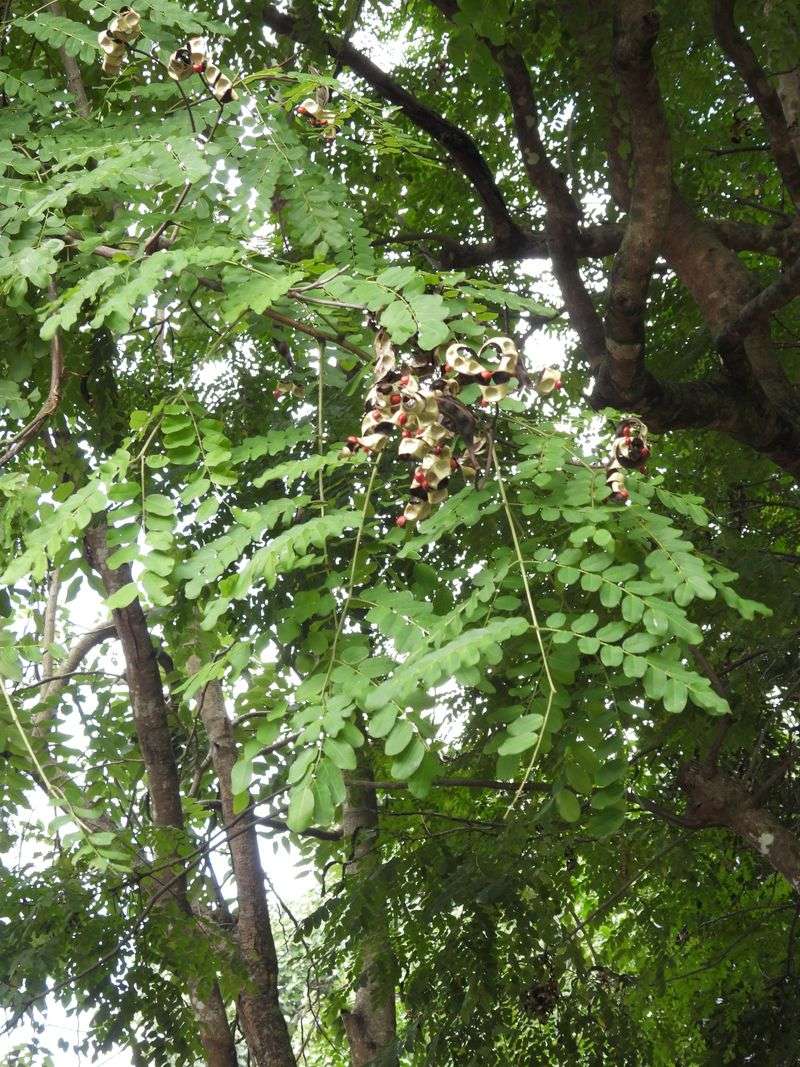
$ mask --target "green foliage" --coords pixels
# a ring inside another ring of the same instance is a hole
[[[298,1047],[312,1008],[327,1030],[307,1045],[309,1063],[346,1063],[342,1022],[379,905],[397,971],[402,1063],[631,1063],[791,1062],[785,1018],[795,1017],[793,907],[788,885],[768,882],[760,859],[715,833],[694,836],[682,825],[677,770],[709,749],[721,717],[734,713],[725,767],[772,774],[795,727],[797,489],[763,462],[681,434],[659,437],[650,475],[631,474],[628,506],[610,501],[601,459],[607,426],[578,407],[586,375],[569,363],[566,396],[512,398],[476,415],[499,457],[475,483],[453,474],[449,499],[413,531],[393,523],[410,478],[392,446],[377,457],[341,455],[342,443],[360,428],[376,325],[384,326],[400,353],[418,358],[450,342],[542,328],[560,337],[547,284],[502,262],[470,273],[435,269],[422,235],[436,229],[484,240],[461,176],[399,116],[332,71],[289,70],[250,13],[156,1],[141,5],[145,40],[115,80],[101,80],[96,35],[107,14],[86,1],[57,14],[16,5],[0,73],[0,293],[0,452],[22,432],[49,392],[52,346],[61,345],[65,367],[58,410],[0,474],[0,821],[0,1002],[12,1012],[40,1011],[45,991],[89,1014],[91,1054],[136,1043],[142,1063],[196,1063],[198,1042],[180,984],[164,980],[176,957],[204,991],[216,977],[231,1005],[245,980],[204,855],[228,872],[216,780],[197,703],[219,684],[234,722],[231,788],[237,819],[254,810],[320,874],[320,900],[286,946],[286,1002]],[[383,5],[367,24],[390,42],[401,31],[420,67],[400,79],[471,129],[502,172],[507,197],[527,204],[490,55],[480,38],[535,41],[548,139],[560,164],[578,167],[588,202],[604,202],[599,160],[606,133],[579,45],[545,5],[462,3],[450,34],[429,5]],[[131,709],[136,689],[111,638],[59,677],[93,620],[141,603],[165,691],[186,827],[157,830]],[[662,78],[699,117],[676,146],[676,167],[714,215],[730,179],[705,144],[727,127],[739,102],[726,82],[719,109],[709,107],[721,68],[694,39],[694,13],[664,5],[674,44],[662,58]],[[220,109],[187,80],[191,111],[160,63],[189,34],[203,32],[239,83],[240,100]],[[683,294],[666,274],[652,296],[657,361],[701,359]],[[191,901],[208,926],[146,906],[144,865],[168,849],[186,864]],[[353,858],[362,841],[335,839],[363,782],[378,781],[379,829],[368,874]],[[292,111],[321,82],[332,87],[338,136],[324,141]],[[86,534],[104,524],[119,589],[103,588],[86,550]],[[60,49],[77,61],[92,108],[84,119],[64,76]],[[774,813],[793,826],[797,785],[791,773],[774,794]],[[33,789],[53,808],[39,825],[27,814]],[[44,622],[54,572],[59,586],[53,634]],[[478,99],[454,89],[465,68],[477,78]],[[525,347],[533,370],[545,362],[535,337]],[[589,101],[560,129],[585,84]],[[329,4],[320,17],[348,35]],[[768,181],[769,211],[781,203]]]

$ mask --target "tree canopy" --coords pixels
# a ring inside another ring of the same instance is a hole
[[[251,5],[143,0],[133,9],[87,0],[4,0],[0,36],[0,782],[0,996],[7,1028],[43,1020],[55,1000],[89,1020],[84,1052],[129,1048],[134,1064],[376,1065],[797,1063],[800,857],[798,805],[800,353],[800,18],[792,1],[389,0]],[[313,902],[299,915],[273,892],[269,857],[291,842],[319,878]],[[43,1030],[6,1062],[57,1063],[60,1053]]]

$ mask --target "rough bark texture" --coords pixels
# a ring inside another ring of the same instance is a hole
[[[776,871],[786,879],[795,891],[800,892],[800,840],[783,826],[749,794],[742,784],[718,771],[692,765],[683,770],[680,783],[688,795],[690,801],[682,824],[695,828],[723,827],[730,830],[755,851]]]
[[[348,855],[351,859],[348,869],[354,884],[362,921],[360,974],[352,1008],[344,1017],[352,1067],[395,1067],[399,1061],[393,1046],[396,1038],[395,975],[395,961],[389,938],[378,841],[379,823],[375,789],[354,784],[351,780],[347,787],[347,794],[343,807],[343,835]],[[367,780],[372,776],[363,764],[358,773]]]
[[[199,711],[209,740],[211,761],[218,783],[222,817],[225,825],[235,881],[238,908],[236,929],[238,943],[251,985],[239,998],[239,1018],[253,1063],[259,1067],[295,1067],[296,1062],[278,996],[278,965],[270,918],[256,829],[249,811],[236,814],[234,810],[231,774],[237,755],[232,726],[226,711],[220,682],[210,681],[201,693]],[[187,662],[188,673],[195,674],[201,666],[199,658],[193,655]]]
[[[63,48],[59,48],[60,59],[66,75],[68,88],[75,100],[76,109],[81,117],[88,119],[91,115],[91,107],[85,89],[77,60]],[[59,0],[50,0],[48,7],[51,12],[59,17],[64,14]]]
[[[127,607],[113,610],[112,617],[122,647],[138,745],[145,765],[153,823],[159,827],[181,830],[184,824],[178,775],[161,678],[143,610],[137,598]],[[218,985],[214,983],[209,992],[201,994],[194,979],[188,978],[186,982],[188,995],[195,1014],[207,1063],[212,1067],[238,1067],[235,1045]],[[85,545],[87,560],[100,577],[107,595],[111,595],[132,580],[128,565],[113,570],[108,563],[107,529],[103,521],[87,530]],[[171,884],[169,894],[163,894],[164,903],[174,902],[186,916],[192,915],[187,893],[185,874],[180,873]],[[180,975],[180,961],[175,959],[174,970]]]

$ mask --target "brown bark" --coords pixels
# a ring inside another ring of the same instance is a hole
[[[668,219],[671,193],[671,160],[669,136],[652,55],[658,32],[658,16],[648,0],[623,0],[618,6],[614,29],[613,65],[628,114],[633,150],[627,226],[611,272],[606,315],[606,344],[609,354],[604,366],[616,394],[627,405],[629,395],[635,395],[636,385],[644,366],[644,316],[649,283]]]
[[[795,834],[785,828],[737,781],[714,769],[692,765],[682,770],[681,783],[689,798],[687,812],[680,820],[682,824],[694,828],[722,827],[731,830],[767,863],[787,880],[794,890],[800,892],[800,841]]]
[[[328,35],[323,37],[326,50],[336,62],[346,64],[384,98],[400,108],[415,125],[426,131],[431,138],[443,147],[460,173],[469,181],[482,204],[487,223],[496,236],[512,241],[522,240],[522,230],[510,213],[492,172],[473,138],[463,130],[409,92],[395,79],[380,68],[346,41]],[[303,28],[302,21],[280,11],[273,4],[263,4],[261,8],[262,21],[273,31],[284,36],[302,38]]]
[[[712,15],[715,35],[723,52],[733,64],[759,108],[770,143],[773,156],[786,188],[796,206],[800,206],[800,161],[796,155],[778,92],[773,88],[750,45],[737,26],[735,18],[735,0],[713,0]]]
[[[348,867],[352,893],[360,914],[362,931],[361,936],[360,973],[352,1007],[343,1017],[352,1067],[396,1067],[399,1061],[395,1050],[396,1032],[395,978],[396,963],[390,941],[379,847],[379,823],[375,789],[349,781],[343,808],[343,835],[351,862]],[[363,759],[360,776],[368,780],[372,777]]]
[[[278,963],[272,931],[255,823],[249,810],[236,814],[234,810],[231,774],[237,755],[232,726],[226,711],[220,682],[210,681],[200,696],[199,710],[209,741],[211,762],[218,781],[222,817],[225,825],[235,881],[238,908],[236,928],[238,944],[251,984],[240,994],[238,1002],[240,1023],[254,1064],[258,1067],[295,1067],[296,1062],[278,996]],[[194,674],[200,669],[201,660],[192,655],[187,662],[188,673]]]
[[[91,109],[82,78],[79,65],[74,57],[67,52],[65,48],[59,48],[59,55],[66,75],[68,88],[75,100],[77,110],[80,116],[87,119],[91,117]],[[59,0],[50,0],[48,7],[52,13],[58,16],[64,15]]]
[[[184,825],[179,779],[161,679],[143,610],[137,598],[127,607],[113,610],[112,619],[122,647],[138,745],[144,762],[154,825],[180,832]],[[218,985],[215,981],[209,990],[201,992],[195,978],[188,978],[186,982],[189,998],[198,1023],[200,1037],[207,1063],[212,1067],[238,1067],[235,1045]],[[113,570],[108,563],[107,529],[104,521],[87,529],[85,541],[86,559],[101,579],[107,595],[111,595],[132,580],[128,565]],[[163,896],[163,904],[174,902],[185,916],[191,916],[185,873],[181,871],[176,857],[177,876],[172,884],[170,893]],[[180,965],[177,959],[172,963],[176,973],[180,975]]]

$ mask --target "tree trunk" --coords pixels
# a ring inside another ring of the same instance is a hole
[[[350,781],[343,807],[343,835],[348,857],[351,861],[348,866],[351,896],[356,901],[362,928],[359,978],[352,1009],[343,1019],[349,1045],[352,1067],[395,1067],[399,1062],[396,1046],[396,1014],[395,997],[396,963],[390,941],[386,905],[386,892],[378,842],[379,824],[375,790],[356,785]],[[372,780],[371,770],[362,758],[362,764],[354,774],[362,779]]]
[[[237,815],[234,811],[231,772],[237,756],[231,723],[227,715],[220,682],[210,681],[201,693],[199,711],[209,740],[211,762],[218,781],[222,812],[235,878],[238,908],[237,925],[238,942],[251,984],[239,997],[239,1018],[253,1062],[258,1067],[295,1067],[296,1061],[278,995],[278,965],[270,918],[256,830],[250,808]],[[192,655],[187,662],[188,673],[196,674],[202,662]]]
[[[184,827],[179,778],[172,742],[162,684],[145,617],[139,600],[135,599],[127,607],[113,610],[112,617],[122,647],[137,739],[145,766],[154,826],[180,830]],[[200,1037],[208,1067],[238,1067],[238,1059],[224,1003],[216,980],[208,991],[200,991],[196,980],[186,979],[186,987],[198,1024]],[[85,542],[87,560],[100,576],[108,596],[132,580],[128,565],[113,570],[108,564],[107,526],[103,523],[88,529]],[[169,883],[169,893],[156,883],[155,892],[161,892],[163,904],[174,901],[185,916],[191,916],[185,871]],[[178,957],[170,962],[177,974],[181,974],[180,962]]]

